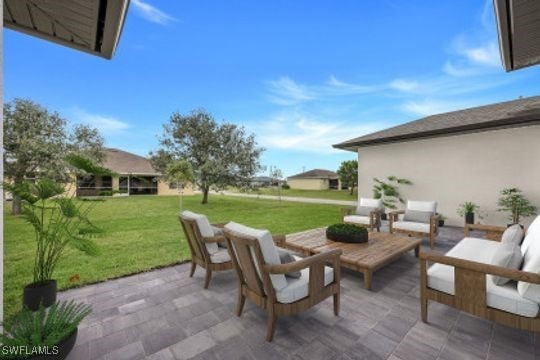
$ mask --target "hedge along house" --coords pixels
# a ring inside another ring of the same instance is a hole
[[[383,178],[393,175],[411,180],[413,185],[400,187],[403,198],[415,200],[437,200],[439,212],[448,218],[447,222],[452,225],[463,225],[464,221],[456,213],[457,206],[466,201],[472,201],[478,204],[487,217],[481,222],[502,225],[507,223],[506,213],[497,212],[497,202],[501,189],[508,187],[519,187],[533,204],[540,207],[540,96],[527,98],[430,116],[401,125],[336,144],[334,147],[358,153],[359,198],[372,196],[373,178]],[[526,225],[529,219],[523,219]]]
[[[320,169],[315,169],[291,176],[287,178],[287,184],[293,189],[312,190],[316,190],[341,189],[341,182],[337,173],[328,170]]]
[[[76,192],[77,196],[91,196],[108,195],[112,193],[117,193],[129,195],[177,195],[178,191],[177,184],[169,183],[163,179],[162,174],[158,172],[153,168],[151,163],[147,158],[121,150],[108,148],[110,149],[105,149],[106,157],[103,166],[117,174],[117,176],[96,176],[90,175],[77,177],[76,188]],[[191,184],[184,187],[184,194],[193,194],[193,190]]]

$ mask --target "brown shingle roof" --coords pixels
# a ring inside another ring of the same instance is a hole
[[[450,135],[455,134],[477,132],[496,129],[540,124],[540,96],[526,98],[466,109],[431,116],[359,137],[334,145],[332,147],[349,150],[354,150],[359,147],[387,143]]]
[[[334,172],[328,170],[320,169],[314,169],[306,172],[301,173],[291,176],[288,177],[288,179],[301,179],[299,178],[307,179],[311,178],[312,179],[336,179],[340,177]]]
[[[106,159],[103,166],[119,174],[150,175],[161,175],[152,166],[150,162],[147,158],[131,153],[117,149],[109,148],[105,149]]]

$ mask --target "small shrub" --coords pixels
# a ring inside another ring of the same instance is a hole
[[[359,227],[351,224],[347,224],[337,223],[339,224],[334,224],[329,226],[327,229],[327,233],[341,235],[351,235],[364,234],[368,233],[368,230],[364,227]]]
[[[287,190],[291,189],[290,188],[290,185],[286,184],[283,184],[282,187],[282,189]]]

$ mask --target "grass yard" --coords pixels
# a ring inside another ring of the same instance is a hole
[[[311,190],[289,189],[282,189],[282,196],[299,197],[313,198],[326,199],[338,200],[353,201],[357,201],[357,191],[355,190],[353,195],[350,194],[350,190]],[[251,194],[273,195],[277,196],[279,191],[275,188],[262,188],[257,191],[250,191]]]
[[[105,230],[105,235],[97,239],[102,254],[97,257],[90,257],[72,249],[68,249],[59,263],[55,273],[59,288],[64,289],[172,264],[189,259],[189,250],[177,218],[178,208],[178,196],[135,196],[112,198],[97,203],[90,217],[95,224]],[[285,234],[304,230],[334,223],[339,221],[339,206],[311,204],[304,204],[240,198],[211,194],[208,205],[200,205],[200,195],[184,197],[184,208],[207,214],[211,222],[225,222],[231,220],[255,227],[269,229],[275,234]],[[11,316],[20,308],[23,286],[32,281],[33,257],[35,249],[34,234],[31,227],[22,217],[9,215],[10,204],[5,204],[4,267],[4,308],[5,316]],[[80,280],[76,282],[70,282],[69,277],[79,274]]]

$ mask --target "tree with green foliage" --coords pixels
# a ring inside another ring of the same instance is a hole
[[[506,188],[501,191],[501,195],[498,201],[499,211],[509,213],[509,220],[512,221],[512,224],[519,224],[521,217],[529,217],[537,214],[537,207],[531,204],[531,202],[523,195],[521,190],[517,188]]]
[[[102,151],[103,141],[97,130],[83,125],[77,125],[71,135],[67,129],[67,121],[56,112],[51,112],[37,103],[27,99],[16,99],[4,105],[4,174],[6,181],[15,185],[21,184],[27,178],[48,178],[63,183],[69,181],[69,173],[63,158],[69,152],[76,152],[87,156],[98,163],[102,161],[104,156]],[[20,214],[22,210],[20,197],[13,193],[12,214]]]
[[[350,194],[353,195],[355,187],[357,187],[358,183],[358,160],[349,160],[347,161],[343,161],[340,166],[337,172],[341,181],[342,185],[347,186],[350,190]]]
[[[183,204],[183,191],[186,184],[193,181],[193,170],[191,164],[185,160],[175,160],[170,162],[166,168],[165,175],[166,179],[170,182],[176,184],[179,193],[180,203],[180,211],[182,211]]]
[[[177,112],[172,114],[168,123],[164,125],[164,133],[160,140],[162,148],[155,153],[160,161],[168,155],[172,159],[185,159],[192,165],[194,176],[194,181],[203,193],[202,203],[207,204],[210,188],[222,189],[228,186],[244,187],[256,173],[259,169],[259,158],[263,149],[258,147],[253,134],[247,135],[244,128],[227,122],[217,123],[211,114],[201,108],[185,116]]]
[[[385,207],[391,209],[396,209],[398,202],[403,204],[405,202],[401,195],[399,191],[399,185],[412,185],[411,181],[403,178],[399,178],[395,176],[388,176],[385,180],[381,180],[377,178],[373,178],[375,183],[373,188],[373,192],[374,198],[378,199],[382,199]]]

